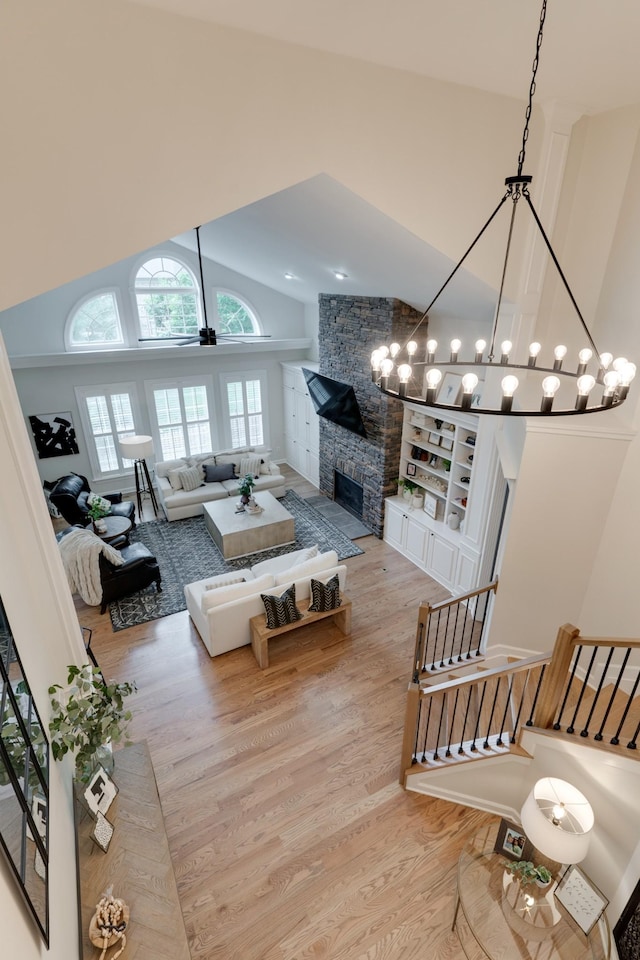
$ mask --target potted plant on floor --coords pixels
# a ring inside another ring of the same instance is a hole
[[[68,666],[67,687],[56,684],[49,687],[49,692],[52,710],[49,725],[52,751],[55,760],[60,760],[70,751],[75,753],[76,779],[87,783],[98,762],[109,772],[113,765],[111,747],[123,741],[128,744],[127,732],[132,713],[124,707],[124,698],[137,690],[134,682],[107,682],[99,669],[87,664],[80,667],[73,665]]]

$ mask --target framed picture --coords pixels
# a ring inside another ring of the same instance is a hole
[[[406,467],[406,474],[409,476],[415,476],[416,474],[416,465],[413,463],[408,463]]]
[[[440,389],[437,398],[437,403],[447,403],[452,404],[456,403],[462,384],[462,376],[449,372],[444,375]]]
[[[424,498],[424,505],[423,509],[429,516],[435,519],[437,514],[438,502],[437,498],[425,493]]]
[[[436,433],[430,433],[428,437],[429,444],[430,443],[434,445],[439,446],[440,442],[440,435]]]
[[[112,781],[107,773],[102,766],[98,766],[94,772],[84,792],[84,797],[86,804],[93,816],[97,818],[98,813],[105,815],[111,804],[118,792],[116,784]]]
[[[556,898],[570,916],[587,936],[595,925],[609,902],[587,876],[577,866],[573,865],[568,867],[558,884],[554,892]]]
[[[79,450],[71,412],[51,413],[29,416],[29,421],[34,439],[37,454],[40,459],[79,454]]]
[[[639,880],[632,894],[613,930],[613,935],[620,960],[638,960],[638,946],[640,942],[640,882]]]
[[[107,853],[114,831],[114,826],[99,810],[96,819],[96,823],[93,831],[91,835],[92,840],[98,845],[103,852]]]
[[[494,850],[506,858],[513,861],[530,860],[533,853],[533,844],[528,840],[521,827],[505,819],[502,819],[499,827]]]
[[[474,390],[472,396],[471,405],[471,409],[479,407],[481,403],[483,392],[484,385],[484,381],[479,381]]]

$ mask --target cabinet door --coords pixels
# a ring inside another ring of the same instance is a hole
[[[405,514],[395,506],[387,502],[385,509],[384,532],[384,540],[399,550],[403,550],[404,546],[404,539],[406,535],[406,525],[407,519]]]
[[[429,544],[427,560],[428,564],[428,572],[441,583],[449,588],[453,587],[456,564],[457,548],[449,542],[432,533],[429,538]]]
[[[455,577],[455,591],[461,593],[466,593],[475,590],[478,586],[479,556],[461,547],[458,552],[458,554]]]
[[[422,525],[415,521],[410,516],[407,517],[405,546],[406,556],[419,566],[424,567],[426,563],[429,538],[429,531]]]

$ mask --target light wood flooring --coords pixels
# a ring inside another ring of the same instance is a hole
[[[468,837],[493,818],[476,811],[404,791],[398,783],[406,688],[410,677],[418,602],[444,600],[446,591],[382,541],[371,536],[357,542],[366,553],[348,560],[348,594],[353,602],[352,635],[347,639],[326,621],[286,634],[272,644],[269,668],[261,672],[248,646],[211,660],[185,612],[114,634],[108,616],[77,601],[79,623],[93,627],[93,649],[107,677],[136,680],[139,692],[131,699],[133,740],[148,740],[154,766],[193,960],[410,960],[414,958],[464,958],[451,925],[458,854]],[[287,484],[303,496],[318,492],[286,467]]]

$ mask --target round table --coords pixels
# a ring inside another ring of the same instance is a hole
[[[610,930],[604,913],[587,936],[564,911],[554,896],[555,880],[544,889],[532,884],[523,890],[518,882],[502,865],[503,857],[494,850],[497,833],[497,824],[481,829],[467,844],[459,857],[455,911],[452,928],[456,930],[466,956],[472,960],[610,960]]]
[[[132,521],[126,517],[114,516],[108,515],[101,519],[106,526],[106,531],[102,533],[98,533],[92,523],[91,529],[100,539],[108,543],[120,537],[125,535],[132,529]]]

